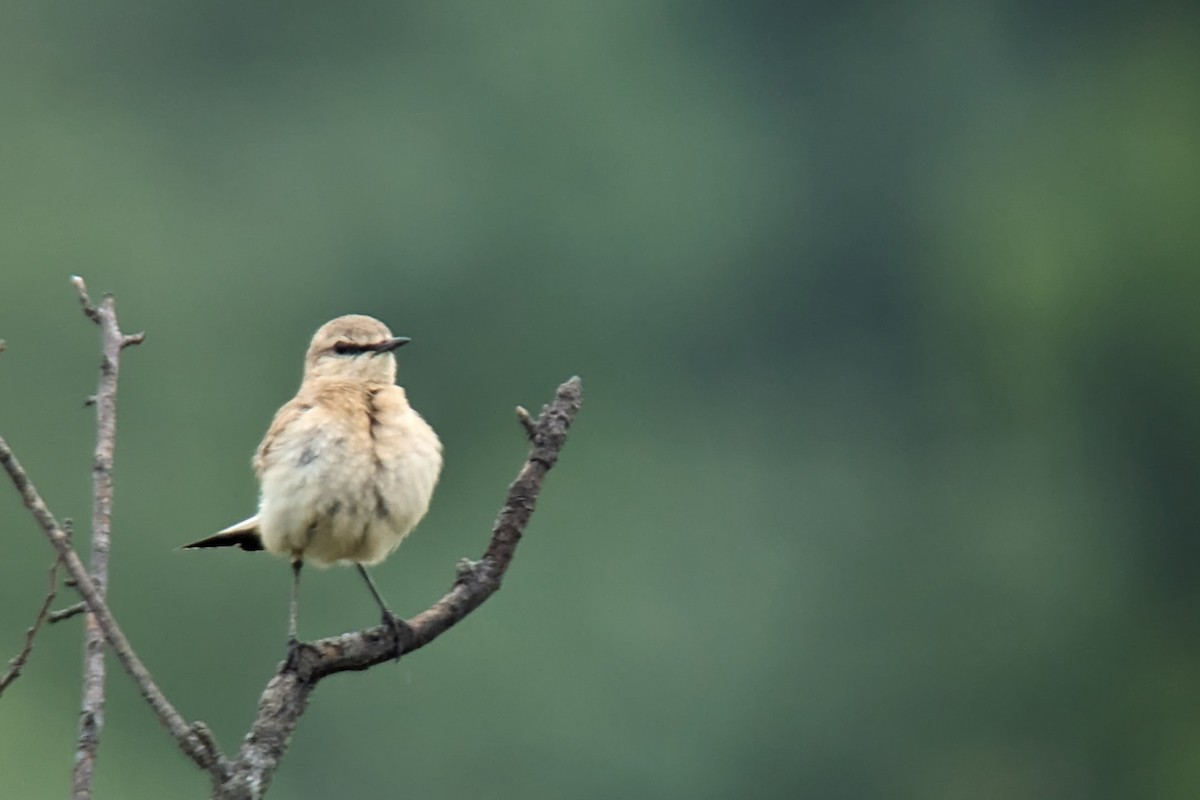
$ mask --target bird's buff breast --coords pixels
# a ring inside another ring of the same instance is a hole
[[[344,560],[370,565],[382,560],[397,547],[426,513],[441,467],[440,445],[432,429],[414,412],[408,409],[382,425],[341,428],[328,424],[296,424],[274,444],[261,474],[260,530],[266,550],[322,565]]]

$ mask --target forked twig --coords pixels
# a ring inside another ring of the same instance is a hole
[[[0,694],[19,677],[32,651],[35,638],[42,625],[50,617],[49,610],[57,593],[58,571],[62,558],[56,558],[49,571],[49,584],[47,593],[35,616],[34,621],[27,630],[21,651],[9,663],[9,667],[5,674],[0,677]]]

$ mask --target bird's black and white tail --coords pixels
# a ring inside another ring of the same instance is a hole
[[[183,546],[183,549],[192,549],[236,546],[247,551],[259,551],[264,549],[261,535],[258,529],[258,518],[255,516],[227,528],[209,537]]]

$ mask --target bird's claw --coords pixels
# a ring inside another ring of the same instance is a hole
[[[414,634],[412,629],[405,620],[389,612],[385,611],[382,615],[382,624],[390,630],[395,641],[395,660],[398,661]]]
[[[284,671],[295,672],[299,670],[300,664],[303,654],[306,650],[313,654],[319,653],[312,645],[300,641],[294,637],[290,637],[287,646],[287,655],[284,665]]]

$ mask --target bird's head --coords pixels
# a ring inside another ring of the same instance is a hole
[[[305,379],[324,378],[391,384],[395,382],[396,362],[393,350],[411,341],[406,337],[395,337],[383,322],[364,315],[345,315],[330,321],[316,331],[308,349],[305,362]]]

